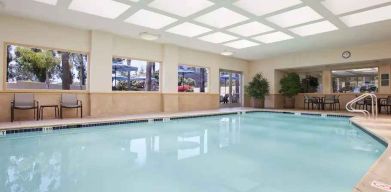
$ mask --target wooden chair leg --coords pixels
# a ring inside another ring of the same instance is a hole
[[[80,108],[81,118],[83,118],[83,107],[81,106]]]

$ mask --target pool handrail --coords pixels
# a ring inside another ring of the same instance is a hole
[[[366,118],[371,118],[376,119],[378,115],[378,111],[377,109],[378,105],[377,101],[377,97],[375,94],[369,93],[365,93],[361,95],[348,102],[346,105],[346,110],[350,112],[357,113],[363,113]],[[353,108],[353,104],[357,103],[358,102],[368,97],[372,98],[371,99],[371,105],[372,105],[371,109],[371,113],[367,110],[362,110]]]

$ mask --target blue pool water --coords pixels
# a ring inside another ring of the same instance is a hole
[[[6,192],[159,192],[346,192],[350,191],[385,149],[383,145],[353,125],[345,118],[304,117],[284,114],[262,113],[251,113],[240,116],[231,115],[175,120],[167,122],[143,123],[62,130],[49,133],[24,133],[8,135],[0,138],[0,192]]]

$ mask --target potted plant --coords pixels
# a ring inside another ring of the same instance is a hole
[[[245,85],[245,91],[247,95],[251,97],[251,106],[257,108],[263,108],[264,106],[264,104],[265,96],[269,94],[270,85],[266,78],[263,77],[261,73],[259,73],[255,75],[252,80],[246,87]]]
[[[287,108],[294,108],[295,104],[294,96],[295,96],[301,91],[301,87],[300,78],[298,74],[294,73],[288,73],[280,80],[281,88],[279,92],[284,96],[285,96],[285,103],[284,107]]]
[[[310,75],[308,75],[303,79],[302,79],[301,83],[302,85],[302,89],[303,93],[312,93],[317,92],[317,90],[319,85],[318,78],[314,77]]]

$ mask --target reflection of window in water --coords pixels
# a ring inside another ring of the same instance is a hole
[[[208,132],[207,128],[204,132],[204,153],[205,155],[208,151]]]
[[[178,136],[177,140],[179,144],[178,155],[178,160],[189,158],[200,155],[201,150],[200,146],[201,142],[201,137],[199,136]]]
[[[220,144],[219,142],[219,147],[222,148],[226,147],[232,144],[235,144],[240,142],[240,119],[234,118],[223,118],[220,120],[219,133],[219,138]]]
[[[219,142],[220,140],[219,146],[220,148],[227,147],[229,144],[229,133],[230,119],[228,118],[223,118],[220,120],[219,131]]]
[[[152,150],[155,152],[159,152],[160,148],[159,147],[159,136],[154,136],[152,139],[153,144],[151,145],[153,146]]]
[[[135,153],[136,155],[135,163],[138,165],[144,165],[146,161],[147,154],[146,147],[146,139],[144,138],[141,138],[137,139],[132,139],[130,142],[130,152]]]

